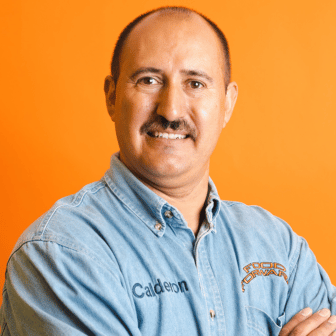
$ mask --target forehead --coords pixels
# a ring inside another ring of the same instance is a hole
[[[152,14],[144,19],[137,25],[134,28],[126,40],[121,54],[120,63],[120,68],[121,72],[128,69],[133,66],[156,66],[160,65],[183,66],[187,64],[203,68],[207,68],[217,72],[219,68],[224,69],[224,56],[222,46],[217,35],[209,24],[200,16],[193,13],[189,14],[181,13],[159,13]]]

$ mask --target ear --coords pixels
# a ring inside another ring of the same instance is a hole
[[[111,75],[107,75],[105,79],[104,88],[107,109],[112,121],[114,121],[115,109],[115,105],[116,89],[114,81]]]
[[[223,127],[224,128],[230,119],[236,102],[238,94],[238,86],[236,82],[230,82],[227,87],[226,95],[225,108],[225,113]]]

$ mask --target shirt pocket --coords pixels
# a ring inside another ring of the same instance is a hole
[[[249,306],[245,306],[247,321],[248,328],[250,332],[249,336],[261,336],[259,335],[268,336],[277,336],[280,332],[283,326],[285,319],[285,313],[277,318],[276,322],[267,314],[263,311],[257,308]]]

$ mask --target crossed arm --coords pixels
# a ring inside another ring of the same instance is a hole
[[[58,256],[51,264],[41,248],[41,243],[35,242],[34,246],[27,244],[11,258],[11,263],[15,263],[15,268],[8,274],[8,295],[12,295],[10,300],[5,301],[8,315],[15,305],[21,308],[8,317],[8,327],[3,325],[2,335],[60,335],[64,334],[71,335],[107,335],[111,334],[122,335],[141,335],[134,313],[127,296],[117,295],[123,291],[122,285],[118,286],[119,281],[115,281],[114,286],[107,291],[101,280],[104,276],[110,278],[109,270],[92,263],[91,268],[85,269],[90,275],[89,279],[83,278],[83,265],[87,265],[85,255],[69,249],[64,253],[57,253],[58,249],[63,249],[58,245],[50,242],[47,249],[49,254]],[[318,296],[315,291],[310,295],[317,301],[312,306],[313,310],[320,309],[313,314],[311,309],[307,308],[296,314],[280,331],[279,336],[326,336],[331,335],[336,336],[336,322],[332,323],[335,317],[330,317],[330,310],[321,307],[332,307],[327,302],[321,303],[326,294]],[[46,273],[42,277],[40,273],[45,267],[63,280],[53,285],[51,295],[48,284],[50,274]],[[43,263],[43,268],[32,267],[27,272],[27,266],[31,261],[32,254]],[[105,301],[114,302],[115,314],[110,314],[110,310],[106,311]],[[78,308],[76,304],[78,300],[78,296],[87,298]],[[71,264],[71,268],[62,273],[59,271]],[[72,305],[76,305],[76,314],[71,311]],[[31,250],[29,256],[24,253],[27,249]],[[10,324],[15,328],[14,332],[10,331]],[[75,265],[71,262],[75,257],[77,261]],[[313,301],[308,300],[306,304],[311,305]],[[292,310],[291,316],[297,312]],[[24,301],[29,299],[29,305]],[[331,309],[335,314],[335,308]],[[92,319],[96,323],[91,323]]]

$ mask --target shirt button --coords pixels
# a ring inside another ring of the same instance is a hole
[[[166,210],[164,214],[166,218],[172,218],[173,217],[173,213],[169,210],[167,210],[167,212]]]
[[[160,231],[162,228],[162,224],[160,222],[156,222],[155,226],[154,226],[156,230]]]
[[[214,310],[210,310],[210,316],[212,319],[215,318],[215,311]]]

